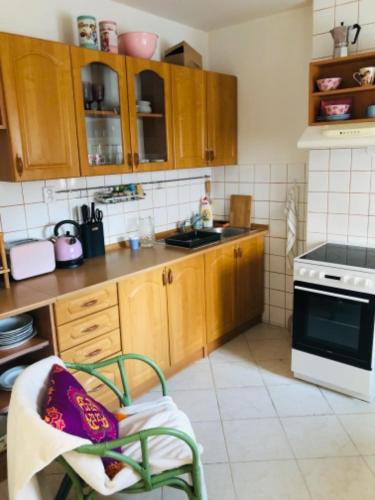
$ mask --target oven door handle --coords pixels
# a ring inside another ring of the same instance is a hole
[[[333,297],[340,298],[362,303],[368,304],[371,302],[367,299],[365,299],[357,297],[353,297],[348,295],[340,294],[319,290],[308,288],[303,287],[299,286],[295,286],[294,289],[317,294],[319,295],[323,295]]]

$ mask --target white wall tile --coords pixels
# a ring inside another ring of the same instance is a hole
[[[335,0],[313,0],[313,9],[315,10],[324,9],[329,7],[333,7],[335,4]]]
[[[309,153],[309,171],[328,171],[329,167],[330,157],[330,150],[311,150]]]
[[[254,182],[259,183],[268,183],[270,180],[270,165],[264,164],[258,164],[260,165],[255,165],[255,167]]]
[[[45,181],[32,181],[30,182],[22,182],[23,199],[25,204],[30,203],[44,202],[43,188],[45,187]]]
[[[285,214],[285,203],[283,202],[275,202],[271,201],[270,204],[270,219],[285,220],[286,215]]]
[[[336,193],[330,192],[328,195],[328,213],[338,213],[347,214],[349,211],[349,193]]]
[[[331,151],[330,160],[330,170],[335,171],[350,171],[351,165],[351,149],[335,149]]]
[[[365,215],[367,216],[369,212],[369,195],[368,193],[365,193],[361,194],[351,194],[350,197],[350,211],[349,209],[350,214],[355,215]]]
[[[358,41],[358,50],[362,51],[366,50],[370,50],[374,49],[375,45],[375,23],[370,23],[372,24],[363,25],[362,28]]]
[[[359,22],[361,25],[364,24],[374,23],[375,21],[375,4],[374,0],[360,0],[359,3]]]
[[[15,231],[25,230],[27,228],[26,221],[25,210],[23,205],[18,205],[14,206],[9,206],[0,208],[0,216],[2,231],[6,232]]]
[[[313,35],[319,34],[326,33],[334,27],[334,22],[335,18],[334,13],[334,8],[323,9],[325,10],[314,11],[313,16]]]
[[[292,162],[292,164],[288,164],[287,168],[288,172],[288,183],[302,183],[306,182],[305,173],[305,165],[302,163],[297,163],[293,164]]]
[[[331,35],[329,33],[325,34],[321,34],[313,36],[313,58],[315,59],[320,58],[331,57],[333,53],[333,44]]]
[[[326,172],[317,172],[313,171],[309,173],[309,181],[308,183],[310,192],[323,192],[328,191],[328,173]]]
[[[367,216],[359,215],[350,215],[349,218],[349,225],[348,236],[358,236],[365,237],[367,236],[368,226],[368,218]]]
[[[28,228],[33,228],[43,226],[49,223],[49,216],[46,203],[33,203],[25,205],[26,221]]]
[[[23,198],[22,187],[20,183],[8,182],[0,182],[0,207],[4,206],[4,207],[12,205],[18,205],[23,204]]]
[[[225,167],[225,182],[238,182],[239,180],[239,167],[237,166],[227,166],[229,167]]]
[[[272,164],[271,167],[271,182],[274,183],[283,183],[287,182],[287,165],[285,164]]]
[[[274,273],[270,273],[270,288],[273,290],[285,291],[285,280],[286,278],[284,274]],[[272,305],[276,305],[278,304],[274,304]]]
[[[329,214],[328,217],[328,233],[332,234],[343,235],[347,235],[348,231],[348,215],[342,214]],[[317,232],[319,231],[314,231]]]
[[[254,187],[254,195],[255,199],[260,200],[269,200],[270,198],[270,185],[268,184],[255,184]]]
[[[327,213],[328,195],[329,194],[325,193],[311,192],[309,195],[309,209],[311,212],[322,213]]]
[[[270,231],[270,236],[273,238],[285,238],[286,234],[286,224],[285,220],[271,220],[269,221]]]
[[[329,175],[329,190],[332,192],[349,192],[350,190],[350,172],[339,172],[335,171],[337,172],[330,172]]]
[[[239,168],[239,178],[240,182],[251,183],[254,181],[254,167],[251,165],[241,165]]]
[[[351,184],[351,192],[356,193],[366,193],[370,190],[369,189],[371,178],[371,173],[369,172],[364,172],[356,171],[352,173]]]
[[[284,202],[286,201],[287,185],[285,184],[271,184],[270,187],[270,200],[273,201]]]
[[[344,22],[344,25],[352,25],[358,22],[358,11],[359,13],[358,4],[358,0],[348,3],[344,3],[341,5],[336,4],[335,15],[335,26],[339,26],[341,22]]]
[[[366,171],[370,171],[371,169],[372,162],[372,158],[370,154],[364,149],[353,149],[352,152],[352,164],[351,169],[353,170]]]
[[[314,213],[310,213],[309,215],[308,222],[308,231],[318,233],[323,231],[327,225],[327,214]]]

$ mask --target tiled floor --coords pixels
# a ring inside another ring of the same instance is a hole
[[[290,336],[286,330],[262,324],[255,327],[211,354],[209,358],[201,360],[169,380],[170,393],[177,403],[190,417],[198,439],[206,449],[203,456],[209,500],[374,500],[375,492],[375,403],[368,404],[293,379],[290,370]],[[128,498],[151,500],[186,500],[185,495],[170,489],[145,495],[109,497],[118,500]],[[60,477],[55,471],[46,478],[55,485]],[[5,487],[4,483],[0,487],[0,498],[6,500]],[[142,397],[146,399],[157,397],[154,392]]]

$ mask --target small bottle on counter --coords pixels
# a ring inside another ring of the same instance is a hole
[[[207,195],[206,195],[201,198],[201,206],[200,213],[203,224],[203,228],[212,228],[213,226],[213,214],[211,205],[209,199]]]

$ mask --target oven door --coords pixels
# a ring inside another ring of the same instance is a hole
[[[302,351],[368,370],[372,369],[372,353],[374,326],[374,297],[367,294],[306,283],[296,281],[294,285],[293,348]]]

